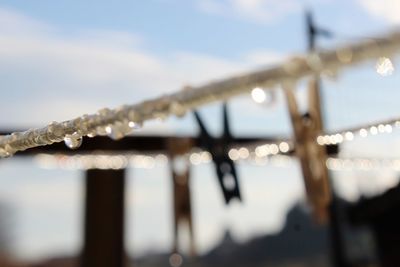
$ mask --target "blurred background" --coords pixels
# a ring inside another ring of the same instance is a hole
[[[316,38],[316,47],[323,50],[387,33],[400,22],[400,2],[393,0],[312,1],[222,0],[76,1],[43,1],[2,0],[0,4],[0,79],[1,83],[0,130],[5,132],[43,126],[50,122],[70,119],[99,109],[133,103],[173,92],[185,85],[197,85],[279,63],[289,57],[305,53],[308,49],[306,11],[312,12],[314,24],[330,33]],[[258,164],[244,160],[236,163],[243,202],[235,200],[226,205],[219,186],[212,161],[192,162],[190,169],[190,196],[195,254],[190,249],[190,239],[187,234],[179,237],[179,252],[174,250],[174,186],[168,161],[163,154],[143,155],[125,166],[124,224],[125,266],[322,266],[398,266],[398,258],[382,251],[396,251],[400,238],[396,231],[397,215],[393,215],[400,204],[396,191],[399,179],[400,131],[395,128],[381,135],[369,134],[367,138],[355,137],[354,141],[340,144],[339,159],[330,165],[330,181],[335,194],[332,217],[327,225],[316,224],[306,203],[302,174],[298,160],[293,157],[284,157]],[[80,257],[85,246],[86,189],[88,173],[71,158],[33,155],[0,159],[0,266],[81,266]],[[333,77],[323,77],[321,83],[322,106],[325,128],[329,132],[399,117],[398,106],[400,77],[396,69],[396,58],[391,58],[394,70],[391,75],[379,75],[375,61],[349,68]],[[248,95],[229,100],[230,127],[234,137],[278,137],[282,140],[292,137],[292,128],[283,93],[277,88],[260,101]],[[197,136],[199,130],[192,113],[180,118],[173,118],[147,123],[132,136]],[[212,135],[219,136],[223,130],[221,103],[201,107],[199,112]],[[303,111],[307,105],[306,82],[295,91]],[[360,166],[347,158],[364,160]]]

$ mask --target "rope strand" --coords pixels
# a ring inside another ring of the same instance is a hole
[[[54,121],[44,128],[31,129],[24,132],[18,132],[0,137],[0,157],[12,156],[16,152],[39,146],[49,145],[56,142],[65,141],[69,148],[75,148],[80,145],[82,136],[108,135],[115,139],[121,138],[129,133],[145,121],[157,118],[164,118],[171,115],[182,116],[189,110],[205,104],[221,100],[225,100],[240,94],[247,93],[253,88],[259,86],[267,88],[287,83],[292,83],[311,74],[320,74],[326,72],[336,72],[345,67],[382,56],[389,56],[400,51],[400,32],[395,32],[384,37],[358,43],[333,50],[312,53],[305,56],[294,58],[274,67],[261,70],[219,81],[210,83],[204,86],[185,89],[170,95],[163,96],[134,105],[126,105],[113,110],[105,108],[92,115],[84,115],[75,119],[58,123]]]

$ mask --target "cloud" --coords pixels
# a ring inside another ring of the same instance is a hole
[[[301,3],[290,0],[277,1],[267,0],[226,0],[222,1],[210,0],[201,0],[197,2],[201,10],[211,14],[216,14],[231,17],[237,17],[248,20],[263,23],[271,23],[271,22],[282,18],[289,14],[299,11],[301,7]]]
[[[173,55],[173,59],[172,68],[174,68],[174,72],[179,73],[180,77],[179,78],[180,80],[185,81],[192,84],[201,84],[206,82],[210,80],[220,79],[226,76],[245,71],[249,66],[249,62],[237,62],[204,54],[197,54],[185,52],[180,52]]]
[[[267,23],[282,18],[289,14],[299,11],[302,6],[302,2],[291,0],[276,1],[270,0],[225,0],[221,1],[213,0],[199,0],[198,5],[201,10],[211,14],[221,15],[230,17],[231,16],[262,23]]]
[[[396,0],[383,0],[379,1],[373,0],[358,0],[359,4],[369,13],[373,16],[380,18],[390,23],[396,24],[400,24],[400,18],[398,15],[400,11],[400,2]]]
[[[255,50],[248,53],[245,58],[250,62],[256,65],[263,66],[265,65],[276,64],[286,59],[286,56],[279,54],[275,52],[263,50]]]
[[[4,34],[5,33],[9,35],[16,35],[21,34],[20,30],[23,29],[25,34],[36,34],[39,32],[50,32],[53,28],[47,24],[41,22],[30,18],[30,17],[24,15],[15,10],[2,8],[0,6],[0,32]]]
[[[15,125],[38,126],[53,120],[66,120],[85,113],[92,113],[105,106],[112,107],[127,103],[135,103],[148,98],[174,91],[186,84],[197,84],[237,73],[260,64],[254,57],[248,58],[244,54],[242,59],[233,61],[209,55],[180,51],[162,56],[158,56],[143,48],[146,43],[144,38],[135,34],[107,29],[85,29],[66,34],[55,26],[49,26],[44,22],[22,15],[15,11],[0,8],[0,19],[1,23],[0,30],[0,76],[3,88],[9,92],[0,107],[0,112],[10,114],[0,119],[0,124],[15,128]],[[268,62],[268,56],[262,59]],[[275,57],[271,53],[271,59]]]

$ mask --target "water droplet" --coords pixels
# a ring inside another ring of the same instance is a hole
[[[186,109],[184,105],[178,101],[173,101],[170,106],[170,110],[175,116],[179,117],[183,117],[186,113],[187,110]]]
[[[108,135],[112,133],[112,127],[113,126],[109,125],[105,127],[105,130]]]
[[[366,129],[362,128],[361,130],[360,128],[359,135],[362,137],[367,137],[368,133],[368,131]]]
[[[91,119],[89,115],[85,114],[75,120],[75,125],[79,131],[82,135],[86,135],[90,132],[89,129],[89,123],[90,119]]]
[[[96,131],[91,131],[89,132],[88,132],[87,136],[91,138],[95,137],[97,135]]]
[[[251,91],[251,95],[254,102],[258,103],[262,103],[266,101],[267,98],[266,93],[262,88],[258,87],[256,87]]]
[[[240,157],[238,150],[234,148],[233,148],[229,150],[228,155],[231,160],[235,161],[239,159]]]
[[[318,136],[317,139],[317,143],[320,145],[324,145],[325,144],[324,139],[324,137],[322,136]]]
[[[201,151],[200,157],[201,155],[201,159],[203,163],[207,163],[211,161],[212,161],[213,158],[212,157],[211,153],[207,151],[203,151],[202,153]]]
[[[82,138],[79,134],[75,132],[76,133],[70,134],[72,135],[67,135],[64,139],[65,144],[68,148],[72,149],[76,149],[80,147],[82,143]]]
[[[279,149],[278,145],[274,144],[271,144],[269,147],[271,154],[275,155],[279,153]]]
[[[344,139],[342,134],[339,133],[335,135],[336,142],[338,143],[342,143]]]
[[[96,127],[96,135],[98,135],[102,136],[107,135],[107,130],[106,128],[108,127],[100,126],[98,127]]]
[[[370,132],[372,135],[376,135],[378,132],[378,128],[375,126],[371,126],[370,128]]]
[[[12,155],[4,148],[0,148],[0,157],[8,157]]]
[[[242,159],[247,159],[249,156],[249,150],[247,148],[243,147],[238,150],[239,156]]]
[[[16,151],[10,144],[6,144],[4,149],[5,153],[5,156],[8,157],[13,155],[13,153],[14,155]]]
[[[166,155],[162,154],[158,154],[155,158],[155,159],[158,163],[163,164],[168,163],[168,157]]]
[[[191,163],[191,164],[196,165],[200,164],[201,162],[201,157],[199,153],[192,153],[189,158]]]
[[[351,132],[349,131],[345,133],[345,136],[346,140],[350,141],[354,139],[354,134]]]
[[[394,71],[394,67],[393,64],[389,58],[385,57],[381,57],[377,60],[376,67],[376,72],[382,76],[388,76],[392,75]]]
[[[279,145],[279,149],[282,153],[286,153],[288,152],[290,148],[289,149],[289,144],[286,142],[281,142]]]
[[[143,123],[141,122],[130,121],[128,124],[128,126],[132,129],[136,130],[141,128],[143,125]]]
[[[105,128],[108,136],[113,139],[116,140],[122,139],[123,137],[131,132],[131,129],[127,123],[117,122],[116,122],[112,125],[110,125]]]

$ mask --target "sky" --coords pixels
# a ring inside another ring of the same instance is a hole
[[[0,4],[0,75],[2,99],[0,122],[2,129],[24,129],[41,126],[55,120],[60,121],[96,111],[103,107],[116,107],[173,92],[188,84],[196,85],[278,63],[290,56],[304,53],[306,49],[304,10],[309,7],[314,13],[317,24],[335,33],[335,38],[318,40],[319,49],[326,48],[383,34],[392,29],[400,22],[400,2],[393,0],[340,1],[326,0],[303,1],[287,0],[217,0],[81,1],[42,1],[2,0]],[[44,170],[32,159],[11,158],[2,161],[0,171],[0,200],[15,208],[14,218],[15,254],[22,259],[39,259],[46,256],[79,251],[81,244],[82,222],[83,174],[75,170]],[[222,236],[224,229],[230,229],[237,240],[242,242],[258,234],[276,231],[282,226],[286,209],[304,195],[298,163],[294,160],[284,166],[269,165],[261,167],[243,164],[239,166],[245,202],[225,208],[210,164],[193,167],[193,197],[197,244],[202,254],[210,249]],[[323,80],[323,105],[328,131],[398,116],[398,84],[400,77],[396,71],[390,77],[380,77],[375,70],[375,61],[338,74],[336,78]],[[171,243],[170,183],[164,165],[150,170],[130,169],[127,199],[127,249],[130,254],[138,255],[154,249],[170,249]],[[292,135],[285,103],[277,88],[277,101],[271,105],[255,105],[249,96],[238,97],[228,103],[234,135]],[[377,173],[346,172],[335,175],[338,187],[343,194],[354,198],[359,191],[381,190],[397,182],[395,173],[389,171]],[[342,155],[398,157],[399,135],[395,133],[388,137],[377,137],[360,140],[344,146]],[[196,134],[197,128],[189,114],[182,119],[175,118],[147,123],[138,134]],[[213,133],[220,133],[221,108],[218,103],[200,109]],[[304,106],[304,89],[301,85],[297,94]]]

